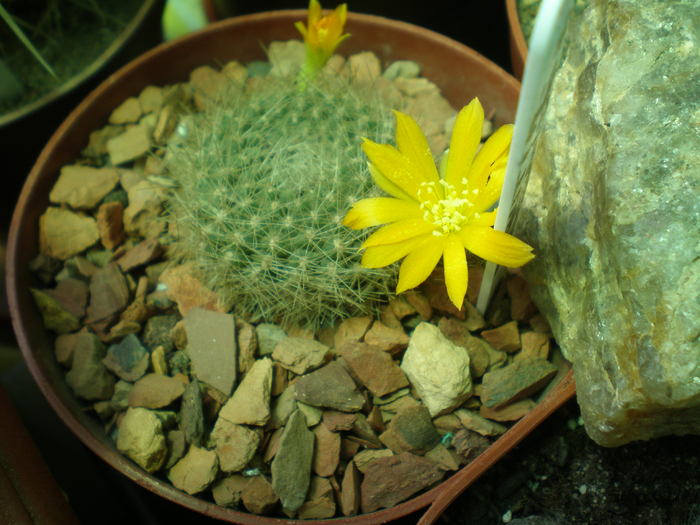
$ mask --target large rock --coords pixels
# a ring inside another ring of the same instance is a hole
[[[538,257],[524,268],[535,302],[546,316],[566,357],[574,363],[578,397],[588,434],[601,445],[612,446],[669,434],[700,433],[700,242],[698,185],[700,181],[700,139],[697,133],[700,56],[700,22],[695,1],[651,2],[592,0],[589,7],[570,21],[568,39],[572,42],[555,77],[549,102],[540,124],[530,177],[515,235],[534,246]]]

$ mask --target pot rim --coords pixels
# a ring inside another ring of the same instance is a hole
[[[49,403],[75,435],[99,457],[143,487],[173,502],[211,517],[236,523],[280,525],[304,521],[261,516],[222,507],[181,491],[162,479],[147,473],[105,441],[101,441],[97,436],[105,432],[85,416],[85,423],[78,418],[77,401],[68,397],[64,401],[60,392],[67,387],[58,383],[48,372],[49,367],[59,367],[49,355],[52,364],[45,364],[32,349],[32,340],[48,341],[46,334],[29,333],[26,320],[39,317],[28,293],[28,270],[26,266],[26,243],[21,240],[38,238],[38,215],[44,211],[30,205],[46,202],[49,187],[55,179],[55,167],[65,164],[61,157],[75,158],[69,149],[79,151],[85,143],[76,144],[77,138],[64,138],[72,128],[106,121],[107,113],[88,116],[100,100],[111,94],[119,87],[121,100],[138,93],[144,87],[129,76],[158,57],[176,54],[198,40],[216,32],[229,32],[248,24],[272,20],[283,21],[305,19],[307,10],[278,10],[235,17],[217,22],[187,37],[162,44],[136,58],[108,78],[87,96],[68,116],[51,137],[41,152],[25,183],[14,211],[8,239],[6,275],[8,298],[14,330],[28,368]],[[435,502],[442,504],[434,517],[487,469],[542,421],[572,396],[574,391],[569,373],[532,412],[512,427],[472,462],[434,487],[390,508],[350,517],[313,521],[319,524],[370,524],[387,522],[412,513]],[[354,24],[363,24],[376,31],[386,28],[441,46],[484,67],[482,78],[492,74],[503,89],[518,96],[519,82],[475,51],[445,36],[415,25],[373,15],[348,13],[348,29]],[[289,35],[295,34],[291,23]],[[455,71],[442,73],[455,76]]]
[[[0,116],[0,128],[6,126],[27,116],[45,106],[50,104],[76,88],[99,71],[123,48],[136,32],[156,5],[157,0],[144,0],[142,4],[131,19],[113,41],[96,59],[79,72],[47,93],[38,98]]]
[[[506,9],[509,26],[510,47],[512,67],[514,73],[518,78],[522,78],[524,67],[528,53],[528,48],[518,13],[517,6],[517,0],[506,0]]]

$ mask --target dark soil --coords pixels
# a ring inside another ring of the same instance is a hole
[[[439,522],[443,524],[472,524],[551,525],[555,524],[580,525],[624,525],[628,524],[657,525],[700,525],[700,436],[669,437],[612,448],[599,447],[588,437],[580,424],[578,407],[574,400],[557,412],[448,508]]]

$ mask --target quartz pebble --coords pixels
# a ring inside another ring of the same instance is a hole
[[[471,395],[472,385],[469,364],[469,356],[466,350],[449,341],[436,326],[423,322],[414,331],[401,363],[401,368],[404,372],[433,417],[449,411],[462,403]]]

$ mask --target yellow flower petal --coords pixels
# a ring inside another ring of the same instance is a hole
[[[448,156],[446,161],[445,180],[459,190],[464,187],[461,181],[466,178],[480,142],[484,116],[484,112],[478,98],[474,98],[469,104],[460,110],[453,129]]]
[[[374,246],[399,243],[411,238],[427,234],[432,233],[434,226],[426,222],[421,218],[412,218],[408,219],[404,219],[382,227],[367,238],[361,248],[368,248]]]
[[[310,0],[309,4],[308,13],[308,20],[309,26],[315,23],[320,19],[321,15],[321,6],[319,0]]]
[[[439,182],[439,176],[428,142],[420,128],[413,118],[406,114],[395,110],[394,112],[396,120],[396,142],[399,152],[405,156],[413,167],[413,171],[418,174],[420,179],[418,182]]]
[[[476,211],[489,210],[500,198],[502,191],[503,184],[505,176],[505,167],[502,167],[491,172],[485,187],[480,190],[478,194],[473,200]]]
[[[467,290],[468,280],[468,269],[465,250],[460,238],[455,235],[449,235],[445,241],[444,247],[443,260],[445,283],[448,292],[448,296],[452,303],[459,309],[461,309]]]
[[[522,266],[533,258],[532,247],[509,234],[488,227],[471,225],[465,227],[459,232],[459,236],[464,246],[467,250],[484,259],[500,265],[513,268]]]
[[[344,3],[336,7],[335,12],[336,17],[339,19],[339,24],[341,31],[347,20],[347,4]]]
[[[430,236],[422,243],[409,253],[401,264],[396,292],[397,294],[409,289],[414,288],[423,282],[431,273],[441,258],[443,251],[443,237]]]
[[[404,219],[420,216],[420,209],[417,203],[400,199],[384,197],[370,198],[361,200],[355,203],[343,220],[342,224],[353,229],[361,229],[369,227],[376,226]]]
[[[378,186],[388,194],[396,198],[416,203],[417,201],[391,181],[384,176],[375,166],[368,162],[368,167],[371,175],[375,183]]]
[[[473,218],[469,223],[470,225],[487,226],[493,226],[495,222],[497,211],[497,209],[492,210],[494,211],[480,213],[477,218]]]
[[[404,257],[423,243],[433,235],[425,235],[410,239],[400,243],[379,246],[367,248],[362,257],[361,266],[368,268],[378,268],[386,266],[395,262]]]
[[[492,134],[484,144],[476,155],[470,169],[467,177],[468,181],[467,186],[469,190],[476,189],[483,189],[495,162],[500,161],[501,155],[508,151],[513,133],[513,124],[507,124],[502,126]]]
[[[378,144],[366,138],[361,146],[363,150],[376,170],[377,170],[387,179],[413,199],[417,199],[418,192],[422,179],[420,175],[413,172],[411,164],[406,157],[393,146],[388,144]]]

